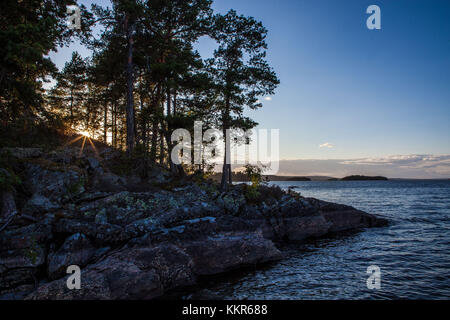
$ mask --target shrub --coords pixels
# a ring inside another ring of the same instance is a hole
[[[246,186],[245,191],[245,196],[248,202],[255,203],[260,203],[264,199],[261,199],[259,190],[262,184],[266,182],[262,174],[264,167],[259,167],[248,164],[243,168],[246,168],[244,172],[251,184]]]
[[[262,174],[264,167],[262,168],[248,164],[244,167],[245,169],[245,173],[252,186],[258,186],[265,181],[262,175]]]

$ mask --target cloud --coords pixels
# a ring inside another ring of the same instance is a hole
[[[268,96],[263,99],[267,101],[272,101],[272,97]]]
[[[450,155],[411,154],[413,155],[397,155],[382,157],[373,157],[353,159],[307,160],[281,160],[279,174],[282,175],[297,175],[301,176],[316,175],[339,177],[356,174],[367,175],[382,175],[391,178],[414,178],[425,179],[450,178]]]
[[[450,166],[450,155],[445,155],[441,156],[422,154],[424,155],[416,154],[414,155],[398,155],[385,157],[375,158],[368,158],[349,160],[343,161],[342,164],[355,165],[385,165],[398,166],[404,168],[430,168],[434,167],[438,165]]]
[[[334,145],[330,144],[332,143],[327,142],[318,146],[320,147],[318,148],[330,148],[328,149],[334,148]]]

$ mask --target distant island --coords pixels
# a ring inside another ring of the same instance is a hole
[[[376,180],[385,181],[389,180],[388,178],[381,176],[371,176],[355,175],[347,176],[343,178],[339,178],[323,176],[282,176],[270,175],[265,177],[270,181],[372,181]]]
[[[312,181],[312,179],[308,177],[300,176],[282,176],[268,175],[270,176],[265,176],[267,177],[269,181]]]
[[[268,175],[264,175],[265,180],[274,182],[291,181],[354,181],[388,181],[389,179],[383,176],[373,176],[355,175],[347,176],[343,178],[338,178],[326,176],[288,176]],[[247,175],[243,172],[232,172],[233,181],[238,182],[248,182],[250,181]],[[221,177],[221,173],[218,172],[209,177],[216,181],[220,181]]]
[[[381,176],[376,176],[370,177],[372,176],[354,175],[350,175],[352,176],[348,176],[341,179],[341,181],[371,181],[376,180],[387,181],[388,179],[388,178]]]
[[[264,175],[265,180],[270,181],[310,181],[314,180],[309,177],[297,176],[284,176],[268,175]],[[240,182],[249,182],[250,180],[246,174],[242,172],[232,172],[232,177],[233,181]],[[212,175],[211,174],[210,178],[216,181],[220,181],[221,177],[221,173],[216,173]]]

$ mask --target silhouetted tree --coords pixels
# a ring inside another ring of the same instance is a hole
[[[226,188],[227,184],[232,182],[230,157],[229,152],[230,139],[226,139],[226,129],[239,128],[247,130],[255,126],[255,122],[243,115],[244,107],[255,109],[262,107],[258,97],[274,93],[275,88],[279,83],[275,73],[265,59],[267,46],[265,42],[267,31],[262,24],[251,17],[246,17],[238,14],[232,9],[226,14],[216,16],[212,33],[213,37],[218,43],[219,47],[214,53],[214,57],[207,61],[211,74],[214,79],[214,86],[218,93],[217,103],[221,116],[221,126],[225,141],[225,151],[221,185],[222,189]]]

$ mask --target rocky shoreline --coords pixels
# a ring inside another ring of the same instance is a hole
[[[339,232],[387,225],[386,220],[348,206],[303,197],[299,194],[274,187],[260,186],[257,199],[247,199],[245,185],[236,185],[221,193],[213,181],[177,178],[158,168],[153,168],[146,179],[133,175],[120,175],[110,170],[111,159],[117,156],[114,151],[106,149],[97,154],[87,151],[80,157],[76,148],[47,152],[37,149],[20,149],[8,150],[8,156],[14,158],[19,169],[22,182],[14,193],[3,190],[3,199],[14,197],[18,213],[0,234],[0,299],[151,299],[163,297],[172,290],[195,285],[199,277],[216,275],[240,268],[283,259],[282,254],[277,246],[281,243],[299,241]],[[67,277],[66,270],[69,265],[81,266],[81,290],[68,290],[66,283]],[[1,225],[10,220],[3,209]]]

